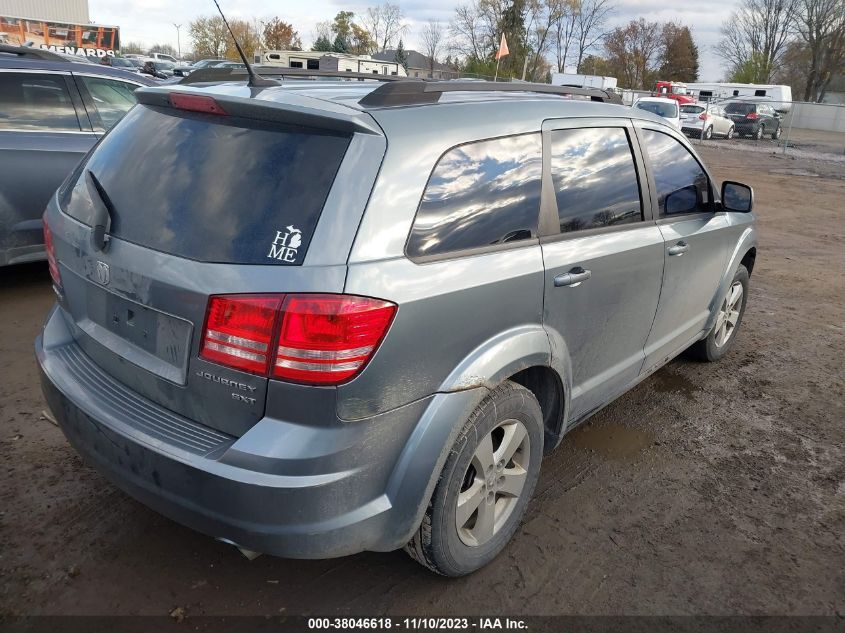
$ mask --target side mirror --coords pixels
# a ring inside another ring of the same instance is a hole
[[[738,182],[730,181],[723,181],[721,192],[722,208],[726,211],[732,212],[747,213],[751,212],[753,208],[753,189],[749,186]]]
[[[667,195],[665,202],[665,213],[668,215],[676,215],[694,212],[698,206],[699,202],[698,188],[694,185],[688,185],[688,186],[677,190]]]

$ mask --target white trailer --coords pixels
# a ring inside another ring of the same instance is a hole
[[[551,84],[558,86],[565,86],[587,88],[597,88],[603,90],[615,90],[617,87],[617,79],[613,77],[600,76],[581,74],[553,73],[551,77]]]
[[[733,83],[709,83],[699,82],[687,84],[688,89],[701,101],[707,102],[716,100],[747,99],[751,101],[765,101],[781,112],[790,111],[792,99],[791,87],[786,85],[751,84]]]
[[[397,62],[381,61],[365,55],[359,56],[329,52],[311,51],[292,51],[270,50],[264,52],[261,57],[261,62],[268,65],[274,65],[293,68],[386,75],[407,76],[404,67]]]

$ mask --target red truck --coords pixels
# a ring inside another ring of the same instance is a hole
[[[657,81],[652,96],[669,98],[677,101],[679,105],[684,104],[695,103],[696,99],[691,95],[686,85],[680,82],[664,81]]]

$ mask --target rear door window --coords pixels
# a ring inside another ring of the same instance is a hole
[[[451,149],[440,158],[428,182],[410,234],[406,251],[409,256],[419,258],[523,241],[536,236],[540,201],[542,161],[541,138],[539,132],[474,142]]]
[[[291,265],[301,264],[351,137],[298,126],[292,127],[226,116],[193,114],[171,109],[138,106],[131,111],[106,135],[85,164],[80,166],[61,195],[64,211],[90,226],[93,209],[83,171],[90,170],[96,179],[112,215],[112,236],[156,250],[204,262]]]
[[[81,131],[80,123],[64,76],[44,73],[0,73],[0,130],[55,131]]]
[[[642,207],[638,177],[628,137],[625,128],[580,128],[551,131],[551,172],[562,233],[634,223],[642,220]]]

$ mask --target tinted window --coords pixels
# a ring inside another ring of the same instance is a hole
[[[642,220],[642,208],[636,170],[627,134],[623,128],[590,128],[555,131],[551,133],[551,174],[556,197],[561,232],[567,232],[636,222]]]
[[[86,77],[79,77],[87,89],[92,99],[103,129],[109,129],[135,105],[136,101],[134,94],[136,86],[125,82],[102,78]]]
[[[672,118],[676,117],[678,113],[676,104],[657,102],[640,101],[636,105],[637,108],[643,110],[668,118]]]
[[[704,112],[705,108],[701,106],[693,105],[680,105],[680,113],[692,114],[696,114]]]
[[[85,224],[91,224],[92,206],[85,180],[78,175],[89,169],[99,182],[112,208],[112,236],[158,250],[201,261],[266,264],[301,264],[338,168],[349,143],[348,137],[325,134],[302,127],[283,127],[221,116],[189,114],[140,106],[129,112],[105,137],[61,193],[65,211]]]
[[[644,146],[651,163],[657,190],[660,213],[664,215],[703,212],[710,211],[709,183],[706,174],[693,156],[680,142],[668,135],[652,130],[643,130]]]
[[[426,188],[410,235],[407,250],[409,256],[421,257],[528,239],[536,234],[541,186],[541,138],[539,134],[529,134],[467,144],[448,151],[437,163]]]
[[[730,114],[747,114],[755,111],[755,105],[753,104],[738,102],[734,102],[732,103],[728,103],[725,107],[725,111]]]
[[[80,125],[64,77],[58,75],[15,73],[0,73],[0,129],[44,130],[49,131],[80,131]]]

